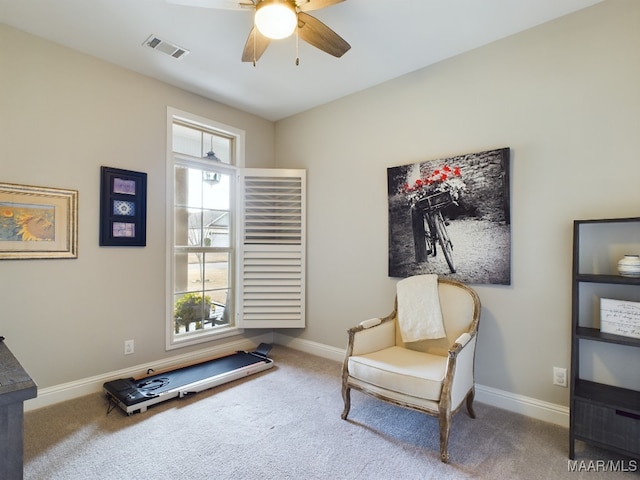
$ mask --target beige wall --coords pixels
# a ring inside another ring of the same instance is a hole
[[[276,123],[276,155],[278,166],[308,168],[308,329],[287,334],[344,349],[347,328],[359,321],[390,312],[396,280],[387,276],[387,225],[386,167],[502,147],[511,147],[512,235],[512,286],[476,286],[483,302],[477,358],[477,382],[483,385],[561,405],[568,405],[568,389],[552,386],[552,366],[569,367],[570,343],[571,250],[572,219],[640,216],[640,54],[640,3],[635,0],[609,0],[604,3],[285,120]],[[633,374],[640,390],[637,368]]]
[[[165,159],[167,105],[245,130],[247,166],[269,167],[274,165],[274,126],[272,122],[236,110],[4,26],[0,25],[0,182],[56,187],[79,190],[79,258],[72,260],[22,260],[0,261],[0,333],[41,389],[163,359],[199,348],[193,347],[165,353]],[[143,248],[98,247],[99,182],[101,165],[148,172],[147,246]],[[135,354],[124,357],[123,341],[127,339],[135,339]]]

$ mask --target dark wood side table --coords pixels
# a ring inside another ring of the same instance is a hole
[[[23,437],[24,401],[37,396],[37,386],[8,348],[4,342],[0,342],[0,479],[9,480],[23,480]]]

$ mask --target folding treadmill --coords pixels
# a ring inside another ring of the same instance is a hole
[[[149,406],[177,397],[181,398],[187,395],[196,393],[273,367],[273,360],[267,357],[272,345],[260,344],[256,350],[252,352],[239,351],[222,357],[153,375],[136,380],[132,378],[126,378],[110,381],[103,384],[103,389],[110,403],[108,413],[117,406],[130,415],[138,411],[143,414]]]

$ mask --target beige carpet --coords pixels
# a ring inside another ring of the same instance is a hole
[[[182,399],[174,399],[152,407],[146,412],[128,416],[118,409],[106,414],[108,403],[102,393],[25,413],[25,480],[79,479],[140,480],[189,479],[333,479],[391,480],[400,479],[555,479],[638,478],[638,473],[570,472],[568,466],[568,431],[564,428],[538,421],[476,402],[477,419],[471,420],[464,410],[454,417],[449,447],[451,459],[447,466],[439,461],[438,424],[435,418],[389,405],[354,391],[349,421],[341,421],[340,364],[276,345],[271,352],[276,367],[259,374]],[[613,455],[589,448],[579,443],[577,459],[585,462],[618,459]]]

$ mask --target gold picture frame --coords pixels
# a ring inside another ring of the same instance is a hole
[[[15,259],[44,259],[77,258],[78,228],[78,192],[74,190],[13,184],[0,182],[0,260]]]

